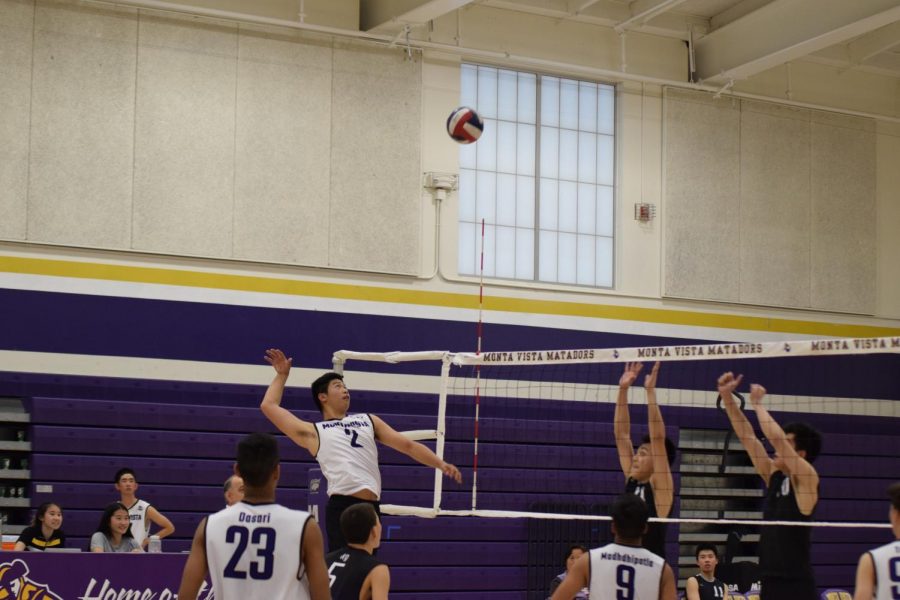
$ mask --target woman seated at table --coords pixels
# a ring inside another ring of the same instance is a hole
[[[63,511],[58,504],[51,502],[45,502],[38,507],[31,525],[23,530],[14,547],[15,551],[30,550],[42,551],[48,549],[65,548],[65,535],[61,528],[63,517]]]
[[[119,502],[114,502],[105,508],[97,530],[93,535],[90,541],[90,552],[108,552],[117,553],[142,552],[140,545],[135,540],[131,532],[129,515],[126,507]]]

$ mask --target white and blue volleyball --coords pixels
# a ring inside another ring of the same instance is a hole
[[[450,137],[460,144],[468,144],[477,141],[483,132],[484,126],[482,119],[475,110],[469,107],[460,107],[452,111],[447,121],[447,130]]]

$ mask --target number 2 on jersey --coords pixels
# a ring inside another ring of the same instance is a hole
[[[356,430],[352,430],[348,428],[345,428],[344,431],[346,435],[352,436],[350,446],[356,448],[362,448],[363,446],[357,443],[358,436],[358,432]]]
[[[616,572],[616,583],[618,587],[616,594],[616,600],[634,600],[635,596],[635,571],[634,567],[626,565],[618,565]]]
[[[223,573],[224,577],[239,579],[247,579],[247,571],[238,570],[237,566],[250,543],[256,550],[256,556],[261,557],[262,561],[249,561],[249,574],[251,579],[262,580],[270,579],[273,573],[274,565],[274,555],[276,532],[273,528],[267,527],[254,528],[252,535],[246,526],[233,525],[226,530],[226,544],[238,544]]]

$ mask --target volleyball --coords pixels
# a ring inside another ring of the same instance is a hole
[[[482,133],[484,126],[481,118],[474,109],[467,107],[459,107],[453,111],[448,118],[447,123],[447,130],[450,137],[459,143],[464,144],[472,143],[478,140]]]

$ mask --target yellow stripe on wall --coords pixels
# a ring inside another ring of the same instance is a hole
[[[474,294],[412,290],[350,284],[313,282],[269,277],[213,273],[162,268],[129,266],[23,257],[0,256],[0,271],[12,273],[168,285],[313,297],[433,306],[450,308],[477,309],[478,301]],[[900,335],[900,328],[822,322],[802,320],[730,315],[679,310],[634,307],[489,296],[484,297],[484,310],[494,311],[594,318],[688,326],[840,337],[875,337]]]

